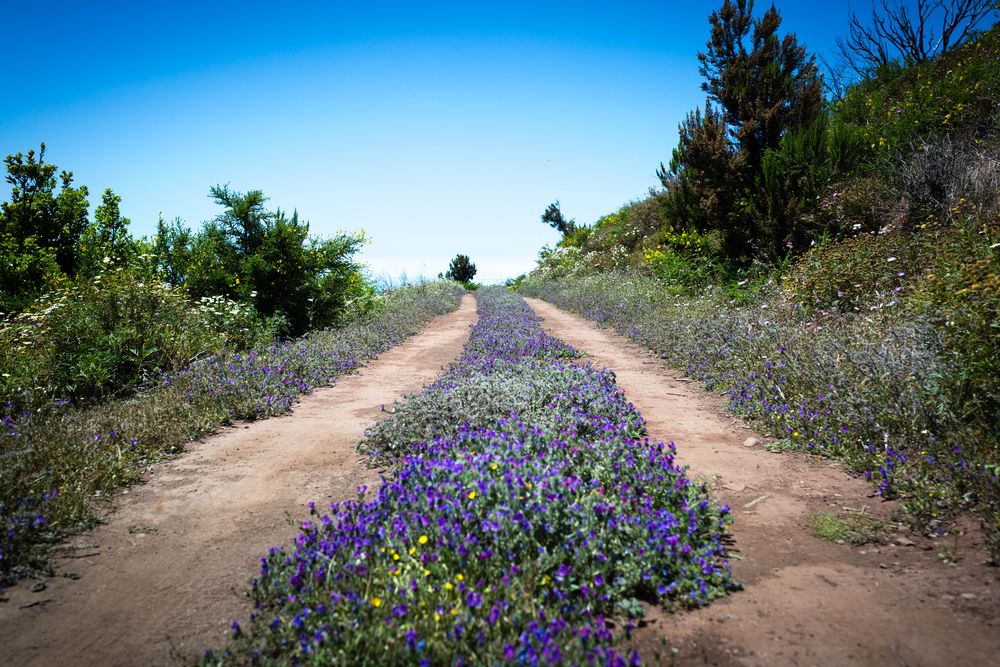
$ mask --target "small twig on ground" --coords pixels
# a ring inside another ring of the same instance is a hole
[[[765,494],[753,500],[743,506],[744,509],[750,509],[757,504],[771,497],[771,494]]]

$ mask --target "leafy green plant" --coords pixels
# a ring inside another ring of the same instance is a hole
[[[300,335],[311,329],[334,325],[346,316],[347,303],[353,303],[355,311],[372,291],[354,258],[365,242],[365,233],[339,233],[327,238],[310,235],[308,222],[300,219],[296,211],[290,217],[280,210],[270,211],[264,207],[267,200],[261,191],[235,192],[224,186],[214,186],[209,193],[224,210],[213,220],[206,223],[200,231],[194,232],[179,221],[159,223],[155,244],[160,273],[175,286],[182,286],[195,298],[219,295],[253,305],[260,314],[283,324],[283,335]]]
[[[219,296],[191,304],[184,292],[130,268],[111,268],[91,278],[47,294],[25,311],[0,323],[0,400],[22,408],[34,408],[50,400],[88,401],[127,394],[149,379],[186,367],[193,359],[229,348],[240,351],[274,336],[253,310]]]
[[[811,525],[813,532],[818,538],[835,542],[841,541],[856,545],[861,545],[871,543],[885,543],[888,539],[888,524],[883,520],[868,515],[856,513],[837,514],[823,513],[816,513],[811,520]]]
[[[773,244],[800,252],[825,233],[840,233],[840,229],[810,225],[815,219],[802,214],[814,207],[817,199],[833,181],[848,178],[861,163],[866,152],[861,132],[854,126],[822,114],[809,125],[789,131],[782,138],[777,148],[766,151],[762,159],[762,175],[759,187],[762,193],[762,205],[758,213],[767,219],[766,230]]]

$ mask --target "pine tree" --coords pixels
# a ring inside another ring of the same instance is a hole
[[[567,221],[561,212],[559,200],[549,204],[541,216],[541,220],[558,231],[564,236],[574,229],[575,225],[573,220]]]
[[[710,17],[711,33],[704,52],[699,52],[699,71],[705,79],[702,86],[708,97],[704,114],[697,110],[680,125],[680,142],[668,170],[661,168],[658,174],[671,194],[669,210],[678,222],[704,230],[720,230],[728,260],[745,265],[759,250],[775,256],[774,234],[764,231],[761,221],[764,201],[762,163],[766,150],[777,148],[786,131],[809,124],[822,112],[822,81],[815,62],[793,35],[777,36],[782,19],[773,5],[758,19],[753,18],[753,0],[727,0]]]
[[[445,278],[457,281],[466,284],[470,283],[473,279],[477,271],[475,264],[473,264],[468,256],[463,254],[458,254],[451,262],[448,270],[445,274]]]
[[[719,106],[735,147],[737,161],[750,181],[760,173],[764,150],[776,148],[787,129],[808,124],[820,114],[822,100],[822,82],[815,61],[798,42],[794,34],[778,37],[781,18],[773,4],[760,19],[752,20],[753,0],[725,0],[723,6],[710,15],[711,33],[706,52],[698,53],[699,71],[705,78],[702,88]]]

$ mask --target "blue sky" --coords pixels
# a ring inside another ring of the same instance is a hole
[[[196,226],[219,211],[206,195],[211,184],[228,183],[236,190],[263,189],[273,207],[298,210],[316,235],[363,228],[372,240],[361,256],[375,276],[436,276],[456,253],[467,253],[480,269],[477,279],[492,283],[531,269],[539,249],[559,236],[538,220],[547,203],[559,199],[565,214],[587,224],[658,185],[655,168],[670,157],[684,113],[703,102],[695,55],[708,38],[708,16],[719,2],[430,3],[254,2],[53,2],[34,0],[5,6],[5,41],[8,57],[0,101],[0,154],[24,152],[46,142],[47,160],[73,172],[77,183],[89,186],[94,204],[107,186],[123,197],[122,208],[137,235],[151,234],[159,215]],[[780,2],[784,31],[795,32],[812,52],[828,52],[847,26],[847,2]]]

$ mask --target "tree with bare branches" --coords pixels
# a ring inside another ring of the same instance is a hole
[[[996,16],[1000,4],[995,0],[918,0],[891,4],[886,0],[876,0],[873,5],[870,21],[865,21],[854,12],[850,14],[847,37],[837,39],[837,56],[845,68],[862,78],[870,77],[881,67],[898,60],[908,64],[920,63],[952,50],[967,40],[986,19]]]

